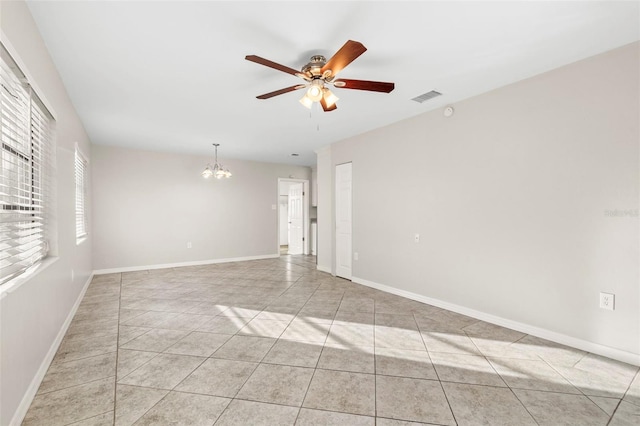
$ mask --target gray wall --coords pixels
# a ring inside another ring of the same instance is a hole
[[[85,156],[91,157],[91,145],[25,3],[21,1],[13,2],[2,1],[0,22],[3,35],[3,41],[30,80],[36,91],[51,110],[56,120],[56,185],[54,235],[52,242],[53,257],[46,262],[49,266],[9,291],[2,290],[0,308],[0,423],[6,426],[18,411],[24,415],[41,379],[50,361],[69,315],[91,274],[91,247],[93,236],[90,219],[88,239],[76,246],[75,231],[75,206],[74,151],[77,142]],[[89,191],[89,206],[92,197]]]
[[[331,147],[328,146],[316,151],[317,155],[317,268],[322,271],[329,272],[335,272],[335,268],[331,268],[335,260],[333,255],[334,249],[334,244],[332,238],[335,229],[334,222],[333,197],[334,188],[333,185],[333,172],[331,160]]]
[[[323,200],[332,198],[334,165],[353,161],[353,250],[360,254],[352,269],[354,277],[537,328],[614,349],[640,363],[639,225],[637,213],[639,206],[639,43],[635,43],[458,103],[454,117],[445,118],[440,109],[331,145],[330,162],[318,160],[319,195]],[[320,227],[319,245],[332,257],[318,255],[319,268],[333,268],[333,225]],[[600,291],[616,294],[616,311],[598,309]],[[609,210],[631,211],[629,216],[610,217]],[[332,214],[319,205],[319,216],[332,220]],[[414,233],[421,233],[421,243],[414,243]]]
[[[95,270],[130,268],[278,254],[277,211],[271,207],[278,204],[278,178],[287,178],[292,175],[299,179],[310,179],[310,168],[258,162],[228,160],[224,158],[224,146],[220,150],[220,160],[233,174],[232,178],[223,180],[203,179],[200,174],[211,157],[134,150],[110,146],[95,145],[93,149],[94,235],[93,261]],[[187,249],[187,242],[192,242],[192,249]]]

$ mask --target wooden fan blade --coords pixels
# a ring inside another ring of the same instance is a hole
[[[275,91],[271,92],[261,95],[257,96],[258,99],[268,99],[279,95],[297,90],[305,87],[305,85],[297,85],[285,88]]]
[[[331,75],[334,76],[367,50],[360,42],[348,40],[321,69],[323,73],[327,70],[331,70]]]
[[[322,107],[325,112],[329,112],[334,110],[337,109],[337,105],[335,103],[329,107],[326,102],[324,98],[324,96],[320,101],[320,103]]]
[[[277,70],[294,75],[299,74],[300,71],[274,62],[255,55],[246,55],[245,59]]]
[[[369,81],[363,80],[344,79],[340,79],[333,82],[335,87],[342,88],[371,91],[388,93],[394,90],[396,84],[388,82]]]

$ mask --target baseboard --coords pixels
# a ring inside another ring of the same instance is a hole
[[[319,265],[316,265],[317,270],[331,274],[332,272],[330,267],[326,267],[318,264]]]
[[[560,333],[489,314],[462,306],[443,301],[382,284],[356,277],[352,277],[352,281],[372,288],[451,311],[484,321],[528,334],[554,342],[603,356],[634,365],[640,366],[640,355],[580,339]]]
[[[91,273],[78,296],[73,306],[55,339],[25,393],[12,419],[9,424],[11,426],[17,426],[22,423],[44,377],[69,327],[76,312],[90,284],[94,274]]]
[[[161,269],[190,266],[196,266],[213,264],[235,262],[253,260],[258,260],[278,258],[280,254],[270,254],[266,255],[250,256],[233,258],[213,259],[207,260],[172,263],[168,264],[160,264],[141,266],[114,268],[94,270],[94,275],[100,275],[114,273],[131,272],[148,270]]]

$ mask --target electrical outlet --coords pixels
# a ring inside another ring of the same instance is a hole
[[[271,207],[272,210],[277,210],[277,206],[276,204],[272,204]]]
[[[601,291],[600,296],[600,308],[613,311],[615,307],[615,294],[603,293]]]
[[[354,252],[353,257],[355,261],[359,260],[359,254],[358,252]]]
[[[419,243],[420,241],[420,234],[416,233],[414,237],[414,239],[415,243]]]
[[[191,249],[192,247],[192,242],[187,242],[187,249]]]

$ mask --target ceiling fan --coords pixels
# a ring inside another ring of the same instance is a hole
[[[327,61],[323,55],[315,55],[311,57],[310,62],[303,66],[300,71],[294,69],[254,55],[248,55],[244,59],[299,77],[306,82],[257,96],[258,99],[268,99],[286,93],[305,88],[309,89],[300,101],[304,106],[310,109],[314,102],[319,102],[325,112],[334,111],[337,107],[335,102],[339,99],[325,86],[332,85],[337,88],[351,89],[389,93],[395,88],[394,83],[363,80],[343,79],[336,79],[337,74],[367,50],[360,42],[349,40]]]

